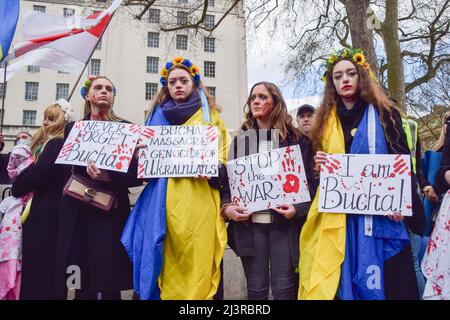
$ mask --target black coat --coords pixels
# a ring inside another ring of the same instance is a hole
[[[68,266],[75,265],[80,266],[81,274],[81,289],[93,294],[97,292],[115,292],[132,288],[132,264],[124,248],[120,242],[120,238],[130,212],[130,205],[127,188],[140,185],[141,181],[137,179],[137,159],[134,158],[127,173],[108,171],[111,182],[106,182],[103,186],[115,189],[117,196],[116,205],[108,212],[93,207],[69,196],[64,195],[61,200],[61,208],[59,214],[59,234],[57,244],[57,249],[55,273],[55,282],[57,295],[64,298],[67,293],[66,279],[72,274],[66,274]],[[73,167],[74,172],[89,178],[85,167],[64,165],[64,181],[67,182],[71,174]],[[73,126],[73,122],[66,126],[65,134],[66,138]]]
[[[32,203],[29,216],[23,227],[22,266],[22,274],[20,299],[56,299],[53,290],[53,283],[59,207],[63,186],[63,166],[54,163],[63,145],[63,138],[54,138],[47,143],[36,163],[32,164],[21,173],[15,180],[12,187],[12,195],[17,198],[30,192],[34,192]]]
[[[442,149],[442,156],[441,163],[439,169],[436,174],[435,179],[436,183],[435,184],[435,190],[438,195],[444,195],[450,187],[450,186],[445,179],[445,172],[450,169],[450,125],[447,126],[444,143]]]
[[[301,228],[306,220],[306,216],[310,206],[310,202],[293,205],[296,209],[296,215],[291,219],[287,219],[273,210],[269,210],[272,215],[274,223],[282,224],[288,229],[291,256],[294,269],[298,267],[299,251],[299,239]],[[254,253],[253,226],[250,220],[245,222],[230,221],[227,229],[228,237],[228,244],[238,256],[252,256]],[[311,142],[305,135],[298,140],[293,139],[291,134],[285,141],[280,141],[280,148],[299,144],[301,151],[306,175],[308,182],[311,199],[314,199],[318,181],[313,178],[314,176],[312,169],[314,165],[314,154]],[[245,135],[235,137],[230,147],[229,161],[234,159],[236,154],[239,157],[252,154],[250,144],[249,137]],[[231,201],[228,179],[225,169],[223,176],[227,178],[220,188],[221,200],[222,205]],[[237,151],[238,145],[245,145],[245,155],[238,155]],[[259,152],[258,147],[259,143],[257,143],[256,150],[253,151]],[[256,129],[258,140],[259,142],[259,133]]]

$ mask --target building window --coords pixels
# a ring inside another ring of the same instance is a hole
[[[214,99],[215,101],[216,97],[216,87],[206,87],[206,88],[208,92]]]
[[[0,83],[0,98],[4,97],[3,96],[4,87],[4,83]]]
[[[35,125],[36,123],[36,111],[34,110],[23,110],[23,125]]]
[[[158,85],[157,83],[145,83],[145,100],[149,101],[153,99],[153,98],[156,94],[157,93]]]
[[[89,75],[97,76],[100,75],[100,68],[101,60],[99,59],[91,59],[89,67]]]
[[[154,23],[159,24],[160,22],[160,9],[150,9],[149,12],[149,23]]]
[[[146,72],[149,73],[158,73],[158,69],[159,59],[158,57],[147,57],[147,65]]]
[[[215,25],[215,16],[213,15],[208,15],[208,13],[205,17],[205,28],[213,28]]]
[[[207,52],[215,52],[215,38],[211,37],[205,37],[204,40],[204,51]]]
[[[96,49],[97,50],[101,50],[102,48],[102,38],[100,38],[97,44]]]
[[[74,16],[75,12],[75,10],[70,8],[63,8],[63,15],[66,19],[67,18]]]
[[[63,99],[67,99],[67,98],[69,94],[69,84],[61,83],[57,83],[56,86],[56,100],[63,98]]]
[[[185,25],[187,24],[187,20],[188,14],[187,12],[179,11],[177,11],[177,24],[180,25]]]
[[[46,11],[46,7],[41,5],[33,5],[33,10],[39,12],[45,13]]]
[[[208,0],[208,6],[211,7],[215,7],[215,1],[213,0]]]
[[[177,0],[178,4],[188,4],[188,0],[178,0],[178,2]]]
[[[153,32],[148,32],[148,47],[157,48],[159,47],[159,33]]]
[[[188,36],[186,35],[177,35],[176,38],[176,49],[179,50],[187,50]]]
[[[59,71],[58,70],[58,74],[71,74],[69,72]]]
[[[215,62],[209,61],[205,61],[204,64],[204,73],[205,77],[215,77]]]
[[[27,71],[31,73],[38,73],[40,72],[40,68],[39,66],[29,65],[27,67]]]
[[[38,96],[38,91],[39,83],[37,82],[27,82],[25,83],[26,85],[25,100],[30,101],[32,101],[37,100]]]

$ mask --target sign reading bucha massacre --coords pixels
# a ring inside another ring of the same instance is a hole
[[[321,167],[319,192],[319,212],[326,212],[351,213],[359,214],[382,215],[397,213],[407,216],[412,216],[411,183],[410,155],[353,154],[334,154],[328,156],[327,160]]]
[[[61,164],[67,164],[81,166],[87,166],[87,160],[91,160],[101,169],[123,172],[127,172],[132,158],[135,147],[140,136],[141,126],[133,124],[107,121],[79,121],[74,124],[55,162]]]
[[[285,203],[295,204],[310,201],[310,196],[301,153],[298,145],[255,154],[243,157],[227,162],[227,169],[232,200],[240,206],[245,207],[251,212],[273,208],[280,204]]]
[[[141,136],[141,143],[147,145],[147,148],[141,149],[139,155],[138,174],[138,178],[175,177],[194,177],[200,175],[214,177],[218,176],[218,144],[219,136],[217,126],[152,126],[150,127],[144,127]]]

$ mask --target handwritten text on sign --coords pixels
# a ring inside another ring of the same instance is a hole
[[[143,144],[147,145],[147,148],[141,149],[139,156],[138,173],[138,178],[171,177],[194,177],[199,175],[203,176],[218,177],[218,139],[219,141],[218,128],[215,126],[152,126],[143,128],[141,139]]]
[[[282,203],[295,204],[310,201],[310,196],[301,153],[298,145],[255,154],[233,160],[227,163],[227,169],[232,199],[238,205],[246,208],[251,212],[273,208]]]
[[[382,215],[397,213],[407,216],[412,216],[411,195],[411,178],[410,155],[404,155],[347,154],[334,154],[328,156],[327,162],[321,165],[319,203],[319,211],[324,212],[353,213],[359,214]]]
[[[87,160],[91,160],[101,169],[123,172],[127,172],[140,134],[141,126],[137,125],[118,122],[102,121],[80,121],[75,123],[68,136],[62,149],[59,154],[55,163],[83,166],[87,166]]]

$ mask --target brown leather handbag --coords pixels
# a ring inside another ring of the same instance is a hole
[[[73,172],[63,190],[63,194],[70,196],[81,201],[104,211],[110,211],[116,199],[116,193],[114,190],[107,188],[99,182],[93,180]]]

